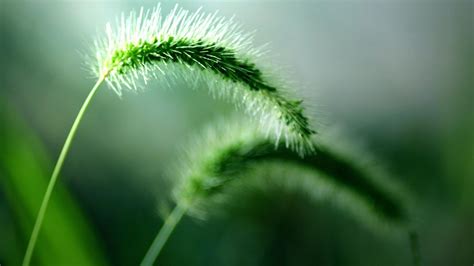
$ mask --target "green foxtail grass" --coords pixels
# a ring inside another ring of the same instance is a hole
[[[131,12],[129,16],[122,15],[117,21],[116,28],[107,23],[104,37],[99,38],[95,43],[95,60],[91,60],[90,66],[98,79],[82,106],[67,137],[56,164],[40,208],[22,265],[29,265],[51,195],[81,120],[91,101],[104,81],[120,96],[124,89],[136,90],[144,86],[149,79],[156,78],[162,80],[164,86],[172,86],[175,79],[185,79],[191,84],[201,81],[206,84],[212,94],[231,100],[238,106],[242,106],[251,117],[259,117],[261,127],[265,129],[269,135],[274,135],[277,143],[283,138],[285,145],[302,155],[314,151],[311,138],[314,133],[307,118],[303,112],[302,102],[288,97],[283,84],[279,84],[257,66],[255,61],[263,51],[253,48],[252,36],[241,31],[240,26],[231,19],[226,19],[215,14],[205,14],[199,10],[193,13],[175,7],[168,16],[162,17],[159,4],[156,8],[146,11],[142,8],[139,12]]]
[[[211,209],[213,202],[222,202],[233,183],[244,182],[254,176],[257,180],[265,177],[265,182],[277,182],[285,188],[302,192],[315,202],[327,201],[349,213],[370,228],[381,232],[407,231],[410,226],[410,200],[403,188],[380,167],[376,166],[369,156],[334,133],[322,132],[313,140],[315,153],[302,157],[284,145],[275,145],[275,140],[267,137],[256,125],[241,120],[235,123],[225,123],[216,127],[210,127],[202,137],[197,139],[194,145],[188,145],[188,152],[178,169],[182,172],[175,185],[174,198],[177,206],[165,223],[142,262],[143,266],[152,265],[173,229],[185,213],[202,218]]]

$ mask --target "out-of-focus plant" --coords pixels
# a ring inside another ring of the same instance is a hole
[[[61,151],[49,183],[37,217],[25,255],[23,265],[29,265],[51,195],[81,120],[91,101],[103,82],[107,82],[119,96],[124,88],[136,90],[151,78],[163,79],[163,86],[172,86],[175,79],[185,79],[191,84],[204,81],[211,93],[229,100],[242,107],[253,117],[258,116],[261,126],[274,135],[278,144],[281,137],[287,145],[300,154],[314,151],[311,138],[314,132],[303,112],[302,101],[289,98],[285,92],[285,85],[277,81],[255,64],[262,51],[253,47],[252,36],[242,32],[239,25],[232,20],[198,11],[193,13],[175,7],[167,17],[162,18],[159,6],[150,11],[141,10],[137,13],[133,11],[127,18],[123,13],[115,30],[109,23],[106,27],[106,36],[96,41],[96,60],[90,60],[91,67],[97,77],[97,81],[84,102],[71,128]]]
[[[14,217],[16,232],[28,232],[32,228],[38,206],[48,181],[47,171],[51,165],[49,156],[40,142],[13,107],[2,102],[0,110],[0,145],[1,149],[0,156],[0,182]],[[101,247],[87,221],[74,200],[63,187],[59,185],[54,199],[49,208],[49,215],[44,224],[41,240],[44,244],[38,248],[35,265],[70,265],[71,261],[78,265],[106,265],[106,261],[101,251]],[[7,265],[18,265],[21,261],[12,253],[10,258],[5,258]],[[19,243],[25,244],[28,236],[24,234],[18,234]]]
[[[416,235],[412,230],[410,199],[401,185],[391,178],[362,150],[356,148],[337,134],[322,132],[313,141],[315,153],[302,157],[284,145],[275,145],[275,140],[266,136],[258,128],[247,121],[241,121],[234,123],[224,123],[216,128],[211,128],[189,148],[188,156],[177,169],[181,170],[181,176],[175,184],[174,197],[176,206],[167,219],[151,246],[142,263],[144,266],[153,264],[176,225],[185,214],[201,217],[207,212],[213,210],[212,203],[221,201],[228,196],[229,186],[250,179],[266,178],[261,183],[272,182],[277,183],[286,189],[299,191],[307,195],[309,199],[318,202],[322,201],[339,207],[344,211],[350,213],[368,227],[377,231],[409,232],[416,264],[419,259]]]

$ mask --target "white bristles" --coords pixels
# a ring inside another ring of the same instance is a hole
[[[246,111],[254,119],[260,120],[261,130],[274,137],[278,141],[283,138],[288,146],[302,154],[312,150],[312,144],[307,133],[298,131],[302,121],[290,120],[295,114],[300,116],[300,111],[286,110],[284,104],[292,100],[285,97],[285,86],[271,77],[259,68],[255,70],[263,87],[274,89],[275,91],[253,88],[247,78],[237,75],[235,71],[244,69],[238,64],[250,61],[249,66],[253,67],[253,63],[263,53],[254,47],[251,34],[243,33],[240,25],[234,22],[233,18],[228,19],[218,16],[218,13],[206,14],[199,9],[195,12],[189,12],[176,6],[166,17],[162,17],[159,5],[150,11],[146,11],[142,8],[137,12],[132,11],[129,16],[121,15],[114,27],[108,23],[105,28],[105,36],[95,43],[97,62],[93,69],[98,78],[104,78],[109,86],[120,96],[124,89],[136,91],[153,78],[159,80],[159,84],[166,87],[173,87],[178,81],[180,85],[184,83],[196,88],[201,87],[208,88],[212,96],[231,101]],[[144,60],[143,55],[136,52],[144,47],[160,47],[179,41],[185,42],[179,49],[172,50],[173,54],[166,50],[160,50],[159,54],[154,54],[154,50],[147,50],[146,56],[153,56],[158,60]],[[194,48],[213,49],[220,49],[223,57],[229,56],[236,59],[238,63],[231,65],[206,50],[196,55],[192,54]],[[222,69],[231,75],[235,75],[237,80],[233,80],[224,75],[216,77]],[[280,84],[274,88],[271,80]],[[133,59],[133,65],[127,62]]]
[[[125,51],[128,47],[145,42],[149,42],[155,39],[162,40],[167,40],[171,37],[175,39],[202,40],[211,43],[217,43],[221,46],[229,48],[239,54],[244,58],[254,57],[258,56],[260,52],[256,49],[252,48],[252,36],[248,34],[243,33],[239,24],[235,23],[232,18],[228,19],[218,16],[217,12],[207,15],[199,9],[195,12],[191,13],[176,6],[164,19],[161,14],[160,4],[151,11],[145,11],[142,7],[139,12],[132,11],[127,17],[122,13],[114,28],[107,22],[105,32],[105,38],[101,38],[95,45],[97,50],[96,55],[98,65],[94,66],[94,71],[97,76],[106,75],[111,86],[117,94],[121,94],[123,85],[134,90],[138,89],[136,80],[140,78],[144,81],[148,80],[150,73],[154,72],[153,70],[161,70],[155,68],[151,71],[144,69],[134,71],[133,75],[127,75],[127,78],[119,78],[124,74],[117,73],[110,64],[113,57],[116,51]]]

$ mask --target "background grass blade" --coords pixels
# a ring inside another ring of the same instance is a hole
[[[52,165],[48,155],[38,138],[33,134],[21,117],[14,109],[3,104],[0,114],[1,127],[0,136],[2,151],[0,155],[0,163],[1,187],[8,203],[13,217],[15,230],[19,245],[25,249],[29,235],[48,181],[48,174]],[[107,265],[106,260],[101,247],[89,223],[82,213],[80,208],[64,187],[58,184],[57,190],[52,198],[40,237],[41,244],[36,250],[33,262],[34,265],[72,265]],[[22,254],[13,254],[7,259],[11,265],[20,265]]]

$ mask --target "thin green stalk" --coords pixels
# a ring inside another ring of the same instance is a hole
[[[104,75],[100,78],[99,78],[87,97],[82,106],[70,130],[57,161],[46,191],[40,207],[38,215],[35,222],[31,236],[29,240],[26,252],[23,261],[22,266],[29,266],[32,258],[33,253],[44,218],[51,196],[53,190],[66,157],[69,151],[72,142],[74,138],[79,125],[86,110],[91,100],[104,80],[105,80],[106,75]]]
[[[413,231],[410,231],[409,234],[409,238],[412,255],[413,261],[413,265],[416,266],[420,266],[421,264],[420,248],[419,243],[418,236],[417,232]]]
[[[140,265],[143,266],[152,266],[155,261],[159,255],[163,247],[176,226],[179,222],[188,209],[186,205],[178,203],[166,220],[163,226],[160,230],[146,254],[143,260]]]

